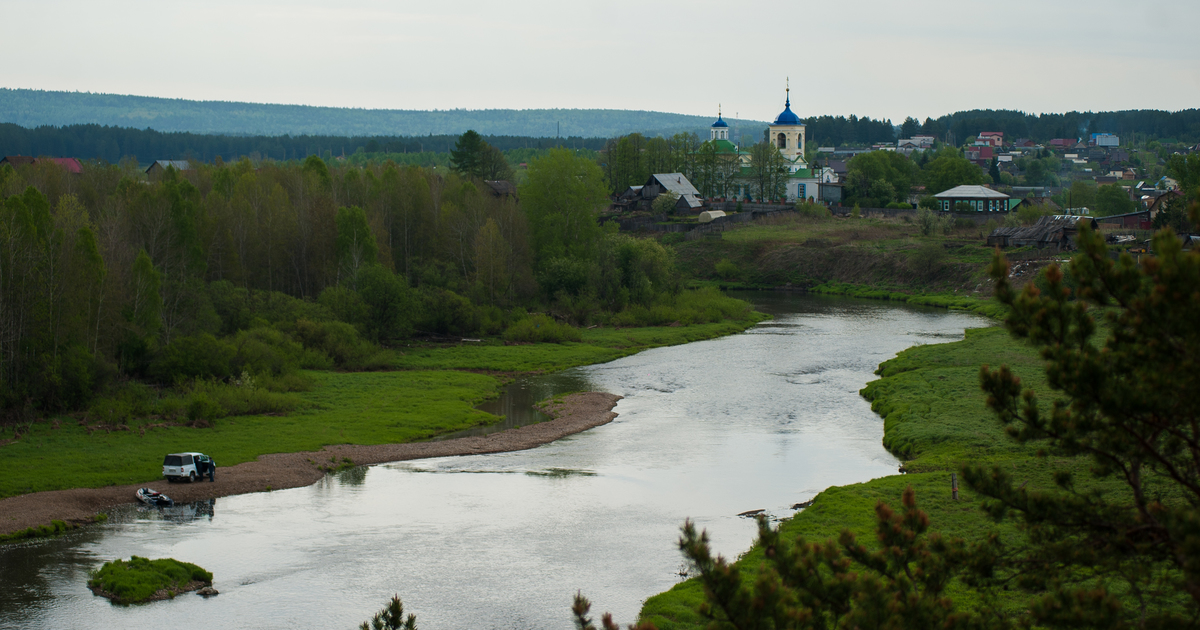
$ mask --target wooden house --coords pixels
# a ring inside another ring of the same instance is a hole
[[[1075,238],[1078,232],[1077,224],[1081,220],[1090,221],[1093,230],[1098,224],[1094,218],[1066,215],[1043,216],[1034,226],[997,228],[987,238],[988,245],[1002,248],[1031,246],[1040,249],[1052,248],[1057,251],[1075,249]]]
[[[169,168],[173,168],[179,171],[189,171],[193,169],[188,160],[156,160],[144,171],[147,175],[152,177],[160,175]]]
[[[510,198],[518,201],[518,194],[517,189],[512,182],[505,180],[484,180],[488,190],[494,197],[503,198]]]

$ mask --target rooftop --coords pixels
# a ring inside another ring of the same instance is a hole
[[[1008,199],[1010,196],[980,185],[960,185],[933,196],[939,199],[966,199],[970,198],[979,199]]]

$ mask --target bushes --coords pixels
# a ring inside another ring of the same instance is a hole
[[[294,337],[307,349],[314,352],[304,355],[314,360],[322,355],[338,367],[351,370],[361,370],[388,366],[391,356],[381,351],[373,344],[361,338],[355,327],[345,323],[335,321],[318,323],[306,320],[298,320],[293,330]]]
[[[294,394],[272,392],[264,387],[258,386],[251,380],[240,384],[224,383],[212,380],[196,380],[185,388],[187,400],[187,417],[189,421],[199,424],[230,416],[289,412],[299,408],[304,404],[302,399]]]
[[[637,327],[669,325],[677,322],[684,325],[711,323],[726,320],[742,320],[751,316],[750,307],[746,302],[728,297],[715,288],[707,287],[696,291],[685,291],[674,296],[664,295],[651,307],[634,305],[610,317],[608,323],[617,327]]]
[[[420,316],[418,320],[418,326],[421,331],[445,335],[463,335],[474,334],[480,329],[480,315],[469,300],[448,290],[437,288],[423,288],[420,293]]]
[[[954,226],[954,219],[948,215],[944,216],[925,207],[920,207],[917,212],[917,225],[922,236],[931,236],[939,231],[947,235]]]
[[[714,269],[718,276],[727,281],[735,277],[739,274],[739,269],[737,265],[733,263],[727,258],[723,258],[714,265]]]
[[[239,374],[246,371],[256,375],[270,375],[277,376],[292,372],[301,367],[305,357],[305,350],[302,345],[293,341],[285,334],[275,329],[259,327],[239,332],[232,343],[237,352],[231,361],[230,373]]]
[[[798,201],[796,204],[796,210],[799,215],[806,218],[820,220],[831,218],[832,214],[828,208],[823,205],[814,202]]]
[[[528,318],[520,320],[507,329],[504,334],[504,339],[508,341],[542,343],[561,343],[567,341],[581,341],[581,335],[579,330],[567,324],[558,323],[544,314],[537,314]]]
[[[377,342],[406,337],[412,335],[412,306],[409,288],[405,282],[389,271],[377,265],[372,265],[361,270],[357,278],[358,293],[365,308],[365,319],[360,329],[367,338]]]
[[[151,367],[151,373],[159,382],[170,383],[181,379],[215,377],[224,378],[230,375],[230,364],[236,353],[233,346],[205,332],[194,336],[178,337],[165,347]]]

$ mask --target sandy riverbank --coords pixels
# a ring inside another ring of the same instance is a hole
[[[584,392],[563,397],[562,403],[548,405],[541,410],[554,420],[487,435],[430,442],[375,445],[342,445],[328,446],[317,452],[281,453],[261,456],[255,461],[217,469],[216,482],[172,484],[162,480],[140,484],[40,492],[0,500],[0,535],[60,520],[75,523],[91,522],[95,514],[113,506],[133,502],[136,488],[148,487],[164,492],[180,503],[231,495],[306,486],[316,482],[326,474],[317,467],[348,458],[357,466],[415,459],[526,450],[609,422],[618,415],[611,410],[622,397],[602,392]],[[215,459],[220,463],[220,453],[212,453]]]

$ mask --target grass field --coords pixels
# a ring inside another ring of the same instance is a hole
[[[950,500],[950,473],[966,462],[1001,466],[1016,478],[1027,481],[1030,488],[1051,487],[1050,468],[1069,469],[1085,480],[1089,459],[1035,458],[1036,445],[1021,445],[1006,437],[998,421],[986,406],[979,384],[979,368],[985,356],[993,368],[1006,363],[1021,377],[1024,384],[1038,390],[1042,404],[1049,404],[1042,362],[1034,350],[999,328],[969,330],[965,339],[956,343],[916,346],[879,366],[880,379],[869,384],[861,392],[885,420],[884,446],[901,458],[910,474],[889,476],[860,484],[829,488],[816,497],[813,505],[780,525],[789,538],[803,537],[811,541],[835,539],[844,528],[853,531],[865,545],[875,543],[874,507],[879,500],[898,507],[903,489],[912,484],[920,507],[930,515],[931,530],[972,540],[995,528],[1009,539],[1021,535],[1010,522],[995,524],[979,510],[977,498],[964,486],[957,502]],[[705,623],[696,610],[704,595],[698,581],[692,579],[646,600],[640,619],[653,623],[661,630],[702,628]],[[750,549],[738,563],[746,575],[753,574],[761,559],[761,549]],[[970,607],[976,595],[959,587],[949,593],[959,605]],[[1021,604],[1014,593],[1011,605]]]

